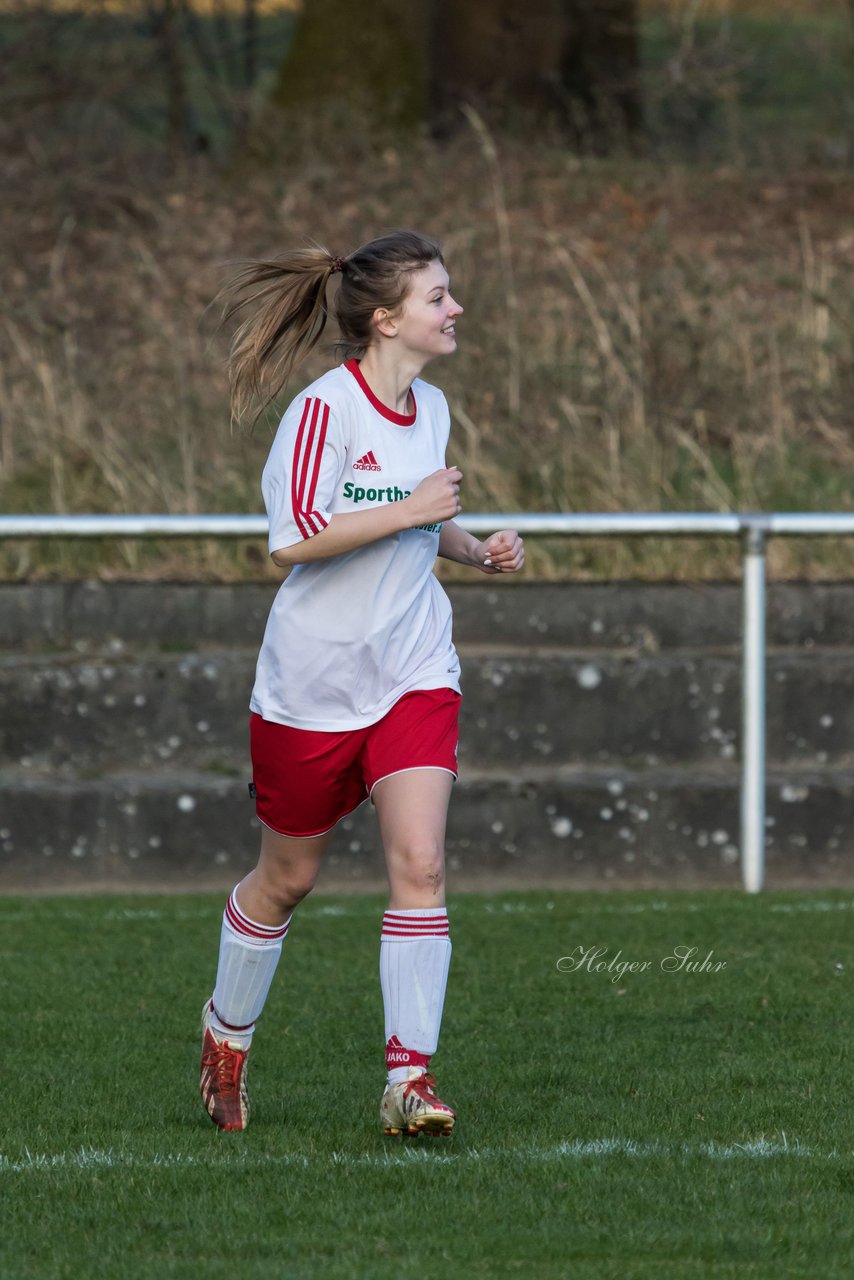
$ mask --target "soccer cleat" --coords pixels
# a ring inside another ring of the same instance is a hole
[[[249,1102],[247,1088],[247,1061],[249,1050],[227,1040],[220,1040],[210,1028],[210,1001],[206,1001],[202,1014],[203,1045],[201,1062],[200,1091],[206,1110],[215,1124],[222,1130],[231,1131],[245,1130],[249,1119]]]
[[[408,1080],[387,1086],[381,1105],[381,1119],[385,1136],[398,1136],[402,1134],[416,1136],[422,1132],[428,1135],[450,1137],[456,1119],[454,1111],[437,1097],[434,1091],[435,1083],[433,1076],[416,1068],[410,1068]]]

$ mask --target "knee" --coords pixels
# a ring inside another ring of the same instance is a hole
[[[313,889],[316,879],[316,875],[283,869],[275,871],[266,871],[264,888],[272,904],[283,914],[294,909]]]
[[[405,879],[410,888],[436,895],[443,890],[445,880],[444,849],[437,841],[429,838],[415,840],[404,845],[394,851],[393,861],[399,875]]]

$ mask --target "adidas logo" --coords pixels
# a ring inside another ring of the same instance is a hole
[[[372,450],[364,455],[352,465],[354,470],[373,471],[381,471],[382,469],[379,463],[378,463]]]

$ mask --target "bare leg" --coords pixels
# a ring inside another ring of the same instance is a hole
[[[445,904],[444,844],[448,806],[454,777],[446,770],[423,768],[397,773],[377,783],[372,794],[377,812],[390,886],[389,909],[443,908]]]
[[[263,827],[259,863],[229,898],[222,925],[216,981],[212,999],[203,1012],[203,1046],[200,1088],[205,1107],[215,1124],[226,1130],[244,1130],[249,1120],[249,1103],[246,1085],[246,1061],[256,1020],[260,1016],[279,961],[289,916],[295,905],[312,889],[321,860],[330,839],[328,834],[303,840],[280,836]]]
[[[329,835],[302,840],[277,835],[264,827],[259,863],[230,896],[223,920],[216,982],[211,1013],[213,1030],[220,1034],[229,1033],[248,1047],[252,1025],[261,1013],[278,963],[292,910],[312,888]]]
[[[240,908],[247,916],[261,924],[274,926],[283,924],[297,904],[313,889],[321,863],[329,844],[332,832],[313,837],[301,838],[282,836],[263,826],[258,866],[237,885],[236,895]]]
[[[384,918],[380,950],[380,970],[384,1007],[388,1084],[381,1106],[381,1120],[386,1134],[427,1132],[448,1135],[454,1125],[454,1111],[435,1094],[433,1077],[425,1073],[438,1043],[451,950],[444,892],[444,845],[446,817],[453,776],[439,769],[416,769],[393,775],[377,784],[374,793],[390,881],[390,905]]]

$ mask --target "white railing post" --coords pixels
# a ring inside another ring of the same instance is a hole
[[[765,620],[766,546],[767,518],[759,516],[745,518],[743,541],[742,727],[741,842],[742,877],[744,889],[751,893],[760,892],[764,882],[765,804]]]

